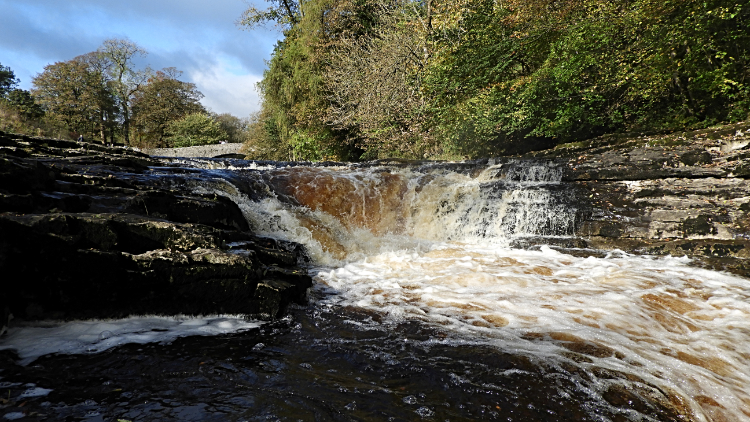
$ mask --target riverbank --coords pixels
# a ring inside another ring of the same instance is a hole
[[[36,138],[0,132],[0,274],[4,275],[1,309],[7,306],[18,319],[60,319],[118,317],[136,314],[174,315],[223,314],[241,314],[269,318],[279,317],[289,302],[303,302],[311,280],[297,264],[302,257],[297,247],[253,235],[238,205],[224,197],[194,193],[191,189],[191,174],[138,152],[81,142]]]
[[[747,180],[750,176],[750,121],[707,129],[658,135],[608,136],[559,146],[554,149],[526,154],[525,158],[541,158],[559,160],[567,166],[566,180],[578,186],[589,199],[586,218],[577,225],[576,236],[585,240],[587,247],[608,250],[618,249],[632,253],[694,257],[709,268],[729,271],[750,278],[750,185]]]

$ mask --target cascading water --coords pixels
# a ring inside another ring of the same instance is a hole
[[[244,179],[267,187],[268,196],[252,199],[240,190],[222,190],[239,204],[258,233],[305,244],[316,268],[316,278],[325,306],[366,309],[385,317],[374,326],[416,321],[439,328],[447,337],[434,342],[469,342],[486,344],[526,357],[541,367],[575,368],[571,372],[597,409],[607,408],[627,420],[657,420],[627,406],[610,397],[635,397],[671,408],[684,419],[699,421],[743,420],[750,417],[750,283],[743,279],[689,267],[686,259],[631,256],[618,252],[578,257],[544,247],[529,250],[509,248],[518,239],[533,237],[542,245],[556,238],[572,236],[581,215],[575,190],[562,182],[562,169],[553,163],[508,161],[478,165],[386,165],[351,167],[293,167],[234,171]]]
[[[687,258],[663,258],[548,246],[576,244],[573,233],[589,211],[574,187],[564,182],[563,168],[554,163],[511,160],[456,163],[371,163],[359,165],[303,165],[220,160],[172,160],[192,170],[178,173],[169,168],[152,170],[163,182],[230,197],[237,203],[257,234],[304,244],[316,282],[309,308],[293,310],[294,318],[216,340],[183,339],[168,345],[122,347],[106,355],[84,359],[48,358],[33,372],[63,368],[73,374],[87,374],[86,385],[99,385],[101,403],[52,406],[62,419],[90,412],[131,420],[344,420],[673,421],[750,421],[750,280],[689,266]],[[160,321],[156,329],[128,335],[153,338],[184,324],[225,333],[242,324],[231,319]],[[84,332],[109,339],[126,328],[108,322],[105,327],[87,326]],[[2,388],[21,388],[19,384],[1,381]],[[82,331],[64,325],[59,336],[67,340],[64,331]],[[41,387],[61,389],[50,379]]]
[[[303,243],[316,264],[333,265],[351,261],[382,251],[408,249],[425,242],[481,242],[507,246],[520,238],[539,237],[557,238],[572,236],[579,213],[574,188],[562,183],[562,169],[553,163],[545,163],[509,162],[465,165],[435,164],[416,166],[293,167],[258,169],[234,169],[230,179],[234,184],[228,185],[222,174],[211,184],[204,184],[198,191],[227,195],[238,203],[256,232],[268,236]],[[241,186],[251,186],[251,190],[244,192]],[[258,191],[267,193],[258,198]],[[204,166],[216,165],[208,161]]]

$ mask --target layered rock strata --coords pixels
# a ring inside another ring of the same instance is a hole
[[[135,314],[187,315],[225,313],[273,318],[280,316],[291,302],[303,303],[312,280],[298,264],[303,258],[300,246],[254,236],[238,206],[228,199],[219,196],[194,194],[183,186],[179,168],[165,169],[165,164],[135,151],[80,142],[34,138],[0,132],[0,271],[1,277],[0,310],[7,306],[16,317],[28,319],[43,318],[64,319],[98,317],[119,317]]]
[[[665,254],[694,257],[712,269],[722,269],[750,277],[750,145],[750,123],[745,122],[711,129],[662,135],[620,137],[612,136],[560,146],[555,149],[533,153],[530,157],[562,160],[570,170],[564,179],[579,186],[589,200],[586,216],[578,225],[577,235],[592,249],[618,249],[634,253]]]

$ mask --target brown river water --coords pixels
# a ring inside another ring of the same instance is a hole
[[[285,319],[271,323],[249,322],[238,316],[178,317],[60,323],[14,327],[0,342],[0,419],[17,420],[376,421],[445,420],[560,421],[750,421],[750,280],[695,267],[687,258],[636,256],[623,253],[563,248],[584,214],[578,191],[562,182],[562,169],[553,163],[488,160],[470,163],[383,163],[363,165],[290,166],[232,160],[174,160],[201,170],[188,185],[195,191],[222,194],[236,201],[257,234],[305,244],[315,282],[308,307],[293,308]]]

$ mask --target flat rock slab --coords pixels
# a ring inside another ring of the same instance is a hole
[[[563,179],[578,186],[587,200],[581,204],[586,210],[577,225],[576,235],[591,249],[620,249],[627,252],[671,255],[692,257],[708,267],[750,277],[750,140],[750,121],[710,129],[659,135],[628,137],[609,136],[560,146],[554,149],[532,153],[529,157],[556,159],[568,168]]]

